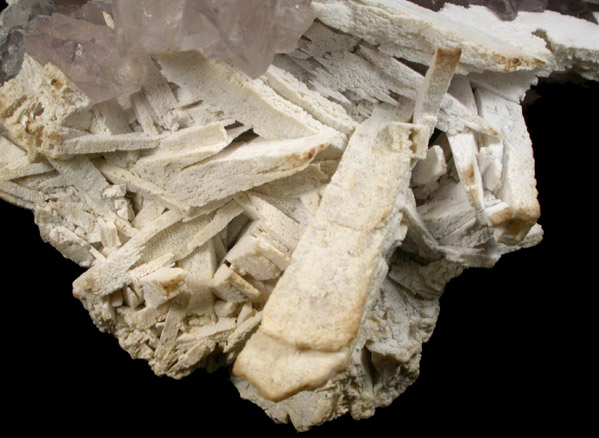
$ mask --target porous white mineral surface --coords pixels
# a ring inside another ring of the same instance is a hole
[[[74,282],[73,291],[100,330],[113,334],[130,356],[147,360],[155,373],[179,379],[202,367],[232,366],[233,381],[242,396],[261,406],[274,421],[291,422],[301,431],[349,412],[356,419],[372,416],[376,408],[388,405],[417,378],[422,345],[432,334],[445,284],[468,267],[492,267],[503,254],[540,243],[543,232],[540,226],[532,146],[520,104],[530,86],[553,72],[574,71],[588,79],[599,80],[599,25],[555,12],[520,12],[513,21],[503,21],[485,7],[446,4],[438,13],[404,0],[314,0],[310,6],[314,21],[291,52],[287,39],[271,50],[280,52],[264,74],[254,79],[238,69],[242,62],[209,59],[201,51],[145,50],[141,65],[131,65],[115,94],[98,98],[93,77],[107,77],[104,70],[91,71],[47,59],[40,63],[41,54],[26,54],[18,75],[0,88],[0,198],[33,211],[43,239],[88,271]],[[89,32],[97,32],[97,38],[79,41],[71,31],[77,18],[65,15],[42,18],[53,26],[31,31],[37,37],[50,28],[52,41],[74,41],[76,52],[128,33],[117,26],[130,11],[115,20],[104,8],[105,25],[87,20]],[[102,54],[122,66],[134,58],[120,58],[116,51]],[[81,80],[92,77],[89,90]],[[127,87],[140,78],[140,88]],[[308,2],[287,2],[303,8]]]

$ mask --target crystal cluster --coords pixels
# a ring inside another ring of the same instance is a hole
[[[59,68],[96,102],[102,101],[139,90],[143,79],[143,66],[150,60],[144,55],[180,50],[201,50],[208,58],[228,61],[252,77],[257,77],[264,73],[273,60],[275,54],[293,51],[299,38],[308,27],[313,19],[309,0],[181,0],[169,2],[161,0],[130,1],[126,0],[59,1],[35,0],[20,0],[10,6],[4,14],[1,38],[2,50],[6,54],[2,62],[2,82],[17,74],[22,60],[23,48],[41,64],[51,62]],[[110,17],[110,22],[105,23],[105,17]],[[21,44],[24,32],[25,42]]]
[[[167,2],[160,0],[151,0],[140,2],[125,0],[114,0],[115,27],[121,52],[136,51],[147,53],[161,53],[176,50],[187,50],[200,49],[205,56],[212,59],[227,60],[252,77],[259,77],[272,62],[275,53],[283,53],[293,51],[299,38],[311,23],[310,0],[178,0]]]
[[[538,244],[542,240],[532,146],[520,104],[531,85],[555,72],[573,71],[590,80],[599,80],[599,25],[552,11],[522,14],[514,21],[502,21],[486,7],[445,4],[437,13],[404,0],[316,0],[308,2],[240,2],[232,12],[232,2],[152,1],[60,2],[51,16],[26,9],[15,28],[25,28],[23,62],[17,76],[0,86],[0,198],[33,211],[41,236],[67,258],[88,269],[73,283],[73,291],[100,330],[113,334],[132,357],[146,360],[156,374],[181,379],[199,368],[232,367],[232,380],[242,396],[261,406],[271,418],[303,430],[348,413],[357,419],[371,417],[377,408],[388,405],[418,378],[421,349],[434,329],[445,284],[468,267],[491,267],[505,254]],[[317,17],[299,38],[308,13]]]

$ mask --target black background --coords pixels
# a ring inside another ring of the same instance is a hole
[[[505,255],[493,269],[472,269],[450,282],[441,300],[441,313],[432,339],[424,346],[419,380],[389,407],[379,409],[373,418],[357,422],[346,416],[313,429],[304,436],[352,432],[368,434],[385,431],[397,435],[434,432],[474,433],[484,435],[493,432],[571,432],[591,420],[591,409],[595,412],[593,364],[596,285],[591,283],[595,275],[595,195],[599,140],[597,135],[599,83],[577,84],[542,84],[534,88],[540,98],[525,111],[534,147],[544,241],[536,247]],[[2,284],[0,288],[2,324],[2,399],[9,404],[3,410],[4,425],[16,425],[23,431],[33,428],[64,431],[83,421],[90,430],[116,432],[116,427],[158,432],[204,434],[206,427],[214,426],[227,433],[251,432],[295,435],[292,425],[275,425],[256,405],[240,399],[225,369],[210,375],[201,370],[180,381],[155,376],[144,361],[130,359],[111,335],[99,333],[80,303],[71,294],[71,282],[83,271],[41,240],[31,212],[0,202],[2,233]]]

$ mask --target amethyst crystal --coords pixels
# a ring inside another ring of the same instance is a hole
[[[311,22],[310,0],[172,0],[168,2],[161,0],[147,0],[143,2],[128,0],[114,0],[113,7],[117,40],[121,54],[128,52],[138,52],[156,54],[176,50],[200,49],[208,58],[227,60],[251,76],[256,77],[264,73],[272,61],[275,54],[292,51],[298,40]]]
[[[113,6],[116,36],[120,54],[124,56],[127,52],[158,53],[175,50],[178,46],[181,30],[181,23],[186,0],[172,0],[168,1],[160,0],[135,1],[129,0],[115,0]]]
[[[84,20],[80,20],[60,14],[54,14],[50,17],[38,17],[27,26],[24,41],[26,52],[43,65],[49,62],[55,65],[95,102],[99,102],[136,91],[140,88],[143,77],[143,64],[133,56],[120,57],[115,49],[116,39],[113,31],[106,26],[96,25]]]

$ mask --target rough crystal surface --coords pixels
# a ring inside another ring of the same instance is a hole
[[[143,76],[143,66],[136,57],[120,57],[115,49],[116,39],[113,31],[106,26],[96,25],[84,20],[80,20],[60,14],[54,14],[49,17],[37,17],[27,27],[24,43],[27,53],[43,65],[50,62],[59,68],[87,94],[97,103],[122,95],[131,93],[139,89]]]

